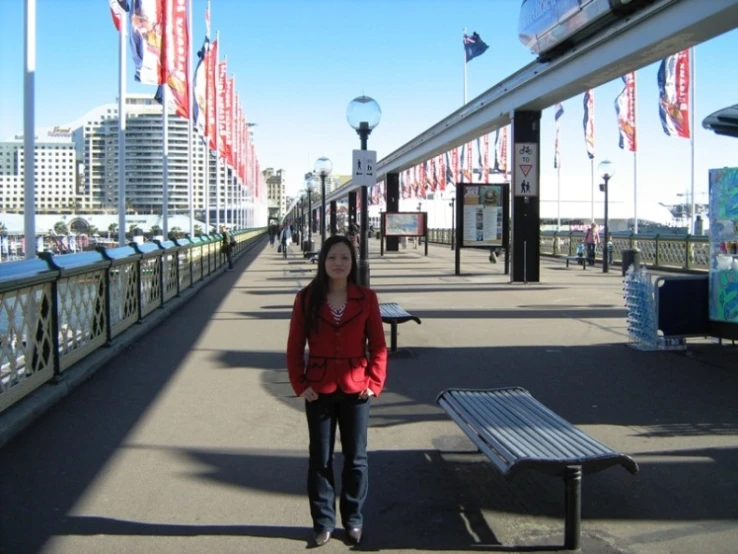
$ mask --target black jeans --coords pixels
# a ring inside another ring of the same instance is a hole
[[[589,265],[594,265],[595,261],[596,244],[592,243],[588,243],[586,244],[587,252],[587,261]]]
[[[306,403],[306,413],[310,438],[308,480],[308,494],[314,531],[318,532],[334,530],[336,521],[335,506],[335,491],[333,465],[336,428],[338,424],[344,461],[342,476],[342,488],[340,498],[340,514],[344,528],[363,527],[362,509],[368,492],[367,434],[370,403],[368,399],[359,399],[357,394],[348,394],[338,391],[331,394],[320,394],[318,400]]]

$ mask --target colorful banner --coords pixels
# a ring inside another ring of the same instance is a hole
[[[188,9],[187,4],[188,0],[166,0],[166,5],[163,49],[165,64],[164,70],[167,77],[166,82],[171,91],[176,114],[185,118],[190,118],[189,99],[190,101],[189,63]]]
[[[585,142],[588,158],[593,160],[595,156],[595,114],[594,93],[594,89],[591,89],[584,93],[583,105],[584,103],[584,114],[583,123],[585,138]]]
[[[452,179],[455,185],[460,182],[459,177],[459,148],[454,148],[451,153],[452,171]]]
[[[636,92],[635,73],[632,72],[622,77],[625,86],[616,99],[615,105],[618,124],[620,133],[619,142],[619,147],[635,153],[637,149],[636,134],[636,122],[635,118],[636,102]]]
[[[109,0],[109,3],[114,25],[116,30],[120,31],[122,22],[126,19],[126,16],[129,9],[128,5],[127,0]]]
[[[222,61],[217,63],[217,110],[218,132],[218,155],[225,159],[227,157],[226,142],[226,111],[225,107],[226,99],[227,71],[226,61]]]
[[[234,85],[233,78],[229,78],[226,82],[225,107],[225,135],[226,157],[227,162],[233,167],[234,160],[233,127],[234,95]]]
[[[662,126],[666,135],[684,138],[690,138],[689,112],[690,108],[690,50],[685,50],[662,60],[658,71],[659,103],[659,110]]]
[[[553,167],[558,170],[561,166],[560,155],[560,130],[561,125],[560,120],[564,113],[564,109],[562,103],[557,103],[555,107],[555,124],[556,128],[555,133],[554,158]]]
[[[209,45],[206,54],[206,106],[205,137],[208,137],[209,148],[214,151],[218,150],[217,141],[217,130],[216,126],[217,116],[217,102],[218,98],[217,75],[218,41],[216,40]]]
[[[145,84],[159,85],[165,83],[165,74],[162,67],[162,49],[164,38],[164,26],[165,0],[133,0],[131,10],[130,43],[135,69],[135,80]]]
[[[490,167],[489,166],[489,147],[490,145],[489,134],[485,133],[483,137],[482,150],[481,160],[483,169],[482,176],[482,181],[487,182],[489,178]]]
[[[207,54],[209,47],[209,40],[206,38],[201,49],[197,52],[198,60],[194,73],[193,82],[193,123],[195,131],[207,137],[206,127],[207,115],[207,89],[208,85],[207,70]]]

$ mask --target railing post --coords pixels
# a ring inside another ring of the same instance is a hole
[[[568,252],[568,256],[570,256],[574,255],[575,251],[576,250],[572,250],[574,234],[573,231],[569,231],[569,239]]]
[[[183,249],[177,243],[177,249],[175,253],[176,277],[176,283],[177,289],[176,296],[179,297],[181,296],[181,283],[180,278],[181,280],[180,269],[180,253]]]
[[[655,267],[660,267],[660,234],[656,234],[655,237],[655,258],[654,263]]]
[[[558,235],[558,231],[554,231],[553,238],[553,248],[552,248],[554,257],[555,256],[557,256],[559,252],[559,245],[558,243],[559,239]]]
[[[629,242],[629,248],[632,249],[635,247],[635,243],[636,243],[635,239],[635,235],[633,231],[630,231]]]
[[[112,261],[106,253],[106,248],[100,246],[95,249],[102,254],[106,259],[110,260],[110,264],[105,272],[104,280],[105,284],[106,317],[106,345],[109,346],[112,344],[112,315],[110,283],[111,283],[110,275],[113,266]]]
[[[143,323],[143,317],[143,277],[142,262],[143,258],[144,257],[140,256],[136,263],[137,267],[138,279],[137,295],[138,313],[138,323]],[[135,243],[130,244],[135,250]]]
[[[60,330],[59,321],[59,298],[58,284],[61,277],[61,269],[53,262],[53,254],[46,252],[42,252],[37,255],[46,262],[50,269],[59,271],[59,273],[51,283],[50,306],[45,305],[46,297],[42,298],[40,309],[35,310],[40,319],[36,322],[36,329],[33,343],[34,359],[31,360],[32,367],[36,367],[35,358],[37,350],[42,346],[39,342],[43,337],[43,317],[51,317],[51,340],[53,372],[57,378],[61,373],[59,346],[60,348],[59,334]]]
[[[691,265],[690,263],[692,242],[690,240],[690,234],[688,233],[685,238],[685,259],[684,268],[689,269]]]

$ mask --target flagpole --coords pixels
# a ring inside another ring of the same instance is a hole
[[[561,217],[560,213],[561,191],[561,182],[560,159],[557,165],[557,224],[557,231],[561,231]]]
[[[464,47],[463,51],[464,61],[464,100],[463,104],[466,105],[467,101],[467,65],[466,54],[466,50]],[[463,33],[464,37],[468,29],[464,28]],[[463,36],[462,38],[462,45],[463,43]]]
[[[591,183],[591,216],[590,220],[591,222],[595,221],[594,209],[595,189],[595,175],[594,162],[594,158],[590,159]]]
[[[169,88],[168,83],[163,83],[162,88],[163,149],[163,173],[162,196],[162,228],[165,239],[169,237],[168,215],[169,193],[168,170],[169,172],[169,150],[168,145],[169,139],[168,118]]]
[[[213,78],[215,78],[215,97],[213,100],[215,103],[215,141],[215,196],[216,218],[216,231],[220,232],[221,221],[220,216],[220,157],[219,153],[220,131],[220,116],[218,107],[219,105],[219,91],[220,81],[218,68],[219,63],[216,58]],[[220,51],[219,30],[216,33],[216,42]]]
[[[188,18],[188,41],[189,43],[187,55],[188,57],[186,82],[189,82],[188,93],[188,197],[190,210],[189,217],[190,236],[194,237],[195,233],[194,220],[195,201],[194,196],[193,147],[193,127],[194,105],[193,100],[194,94],[193,57],[192,44],[193,46],[193,31],[192,0],[189,0],[187,16]]]
[[[35,202],[35,82],[36,60],[36,0],[25,0],[25,37],[24,52],[25,62],[24,85],[24,222],[25,248],[25,259],[34,259],[36,255]]]
[[[696,234],[696,214],[695,210],[696,206],[695,199],[695,136],[696,132],[695,123],[695,88],[695,61],[694,56],[696,47],[692,47],[689,52],[690,84],[690,132],[691,154],[691,190],[690,229],[687,234]]]
[[[209,116],[206,115],[206,123],[204,131],[203,144],[203,173],[205,197],[204,199],[205,207],[205,221],[206,225],[205,232],[208,236],[210,233],[210,195],[211,190],[210,171],[210,146],[208,132],[209,132],[208,125]],[[208,96],[209,86],[208,80],[211,76],[208,70],[209,66],[208,61],[210,58],[210,50],[212,47],[210,40],[210,0],[208,0],[205,19],[206,27],[206,40],[205,57],[202,63],[205,63],[205,72],[206,100]],[[206,102],[206,113],[209,113],[210,107]],[[216,100],[211,98],[211,102]]]
[[[634,233],[638,235],[638,222],[637,201],[638,197],[637,178],[637,104],[636,93],[637,95],[636,80],[636,73],[634,70],[633,75],[633,106],[634,136],[633,168],[634,188]],[[608,241],[607,237],[605,237],[605,241]]]
[[[126,67],[127,45],[127,20],[121,20],[119,36],[119,81],[118,104],[118,121],[119,125],[118,134],[118,241],[120,246],[125,246],[126,242],[126,221],[125,217],[126,197],[125,180],[126,152],[125,139],[127,123],[126,118]]]

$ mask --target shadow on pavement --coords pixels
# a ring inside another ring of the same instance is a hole
[[[267,242],[265,238],[234,261],[236,271],[223,274],[200,291],[172,317],[167,319],[143,339],[129,347],[19,436],[0,449],[0,553],[9,554],[37,552],[58,530],[65,515],[69,513],[89,485],[166,385],[210,321],[211,316],[229,293],[232,285],[257,257]],[[148,359],[157,360],[156,371],[150,371],[150,364],[138,362],[143,352]]]

